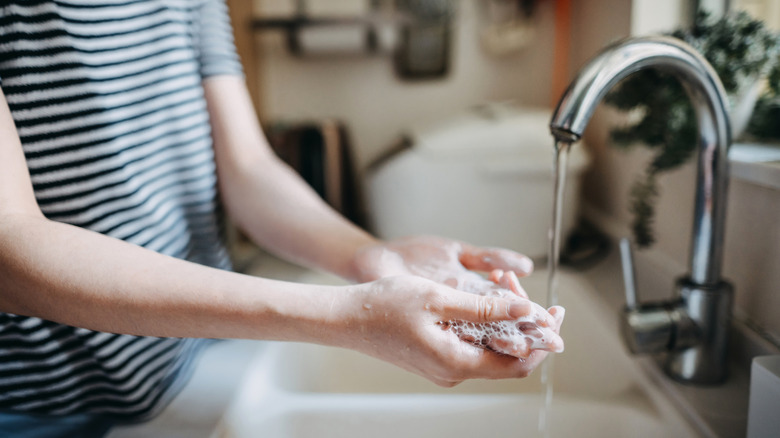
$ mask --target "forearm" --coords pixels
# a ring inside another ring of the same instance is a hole
[[[350,280],[359,280],[353,265],[353,259],[357,249],[377,242],[374,238],[345,219],[328,206],[285,165],[266,166],[253,172],[249,171],[235,178],[240,180],[222,190],[222,197],[232,220],[258,244],[287,259],[308,267],[323,269]]]
[[[374,238],[342,217],[329,206],[293,171],[274,155],[260,129],[240,78],[222,77],[210,79],[204,84],[211,118],[220,186],[220,194],[231,219],[257,243],[286,258],[306,266],[324,269],[352,280],[359,279],[353,264],[354,255],[359,248],[376,243]]]
[[[338,288],[295,284],[251,277],[210,268],[165,256],[130,244],[79,228],[50,221],[42,217],[22,214],[0,216],[0,311],[44,318],[66,324],[95,330],[137,335],[187,337],[268,339],[328,343],[328,338],[336,339],[341,323],[324,310],[342,304],[346,291]]]

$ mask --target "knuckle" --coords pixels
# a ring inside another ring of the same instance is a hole
[[[493,319],[496,315],[497,311],[497,305],[496,301],[491,299],[485,298],[481,298],[478,302],[477,307],[478,315],[480,319],[485,321]]]
[[[425,307],[424,308],[438,314],[442,313],[445,306],[445,300],[443,296],[434,290],[427,290],[418,296]]]
[[[478,317],[481,320],[485,320],[488,312],[487,305],[485,299],[478,299],[476,303],[477,307],[476,309]]]
[[[427,288],[420,296],[427,302],[434,304],[441,304],[443,300],[442,296],[437,289],[433,288]]]

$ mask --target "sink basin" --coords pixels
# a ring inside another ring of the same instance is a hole
[[[394,366],[349,350],[307,344],[285,343],[266,343],[258,353],[240,392],[223,420],[222,436],[235,437],[273,436],[282,438],[305,437],[472,437],[476,436],[509,437],[535,433],[543,403],[539,370],[526,379],[468,381],[453,388],[443,388]],[[626,353],[618,336],[617,315],[604,304],[596,291],[576,273],[563,272],[560,278],[560,302],[567,310],[562,333],[567,350],[554,358],[554,398],[552,404],[550,437],[593,437],[616,436],[647,437],[694,437],[699,436],[651,381],[636,361]],[[546,276],[542,270],[521,282],[534,301],[545,302]]]
[[[446,437],[501,437],[532,436],[536,431],[540,402],[538,396],[525,397],[507,396],[466,396],[426,395],[414,397],[391,395],[363,397],[328,396],[304,400],[283,400],[272,409],[263,411],[256,417],[252,427],[244,430],[240,436],[266,436],[292,438],[317,437],[349,438]],[[554,404],[553,417],[566,420],[553,422],[550,435],[554,437],[637,437],[665,437],[669,431],[656,417],[636,409],[615,404],[590,403],[579,400],[562,399]]]

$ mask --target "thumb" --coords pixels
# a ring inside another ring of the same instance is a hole
[[[518,319],[531,315],[533,308],[531,301],[520,298],[514,298],[510,300],[502,298],[483,296],[461,292],[459,293],[451,293],[443,304],[442,311],[442,317],[446,320],[459,320],[478,323],[484,323]]]

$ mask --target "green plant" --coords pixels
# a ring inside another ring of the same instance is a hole
[[[776,66],[768,76],[768,90],[757,102],[753,115],[747,127],[747,131],[749,135],[759,140],[778,142],[780,138],[780,102],[780,66]]]
[[[653,224],[655,203],[658,197],[657,175],[678,167],[687,161],[695,153],[697,129],[693,109],[680,83],[673,77],[660,71],[651,69],[637,72],[624,80],[604,99],[606,103],[622,111],[639,112],[638,120],[611,130],[613,145],[623,149],[642,145],[656,152],[643,175],[635,181],[630,193],[631,199],[629,208],[634,216],[632,227],[638,246],[649,247],[654,241]],[[733,104],[739,94],[748,86],[763,77],[768,77],[770,82],[769,90],[777,96],[780,89],[780,37],[766,28],[762,22],[752,19],[745,13],[731,14],[714,21],[705,13],[699,13],[690,29],[674,31],[671,35],[686,42],[702,53],[718,74]],[[779,131],[775,124],[768,118],[780,113],[780,103],[762,100],[762,104],[773,108],[762,125],[765,135],[770,128]],[[751,126],[754,131],[758,127],[754,122]]]

